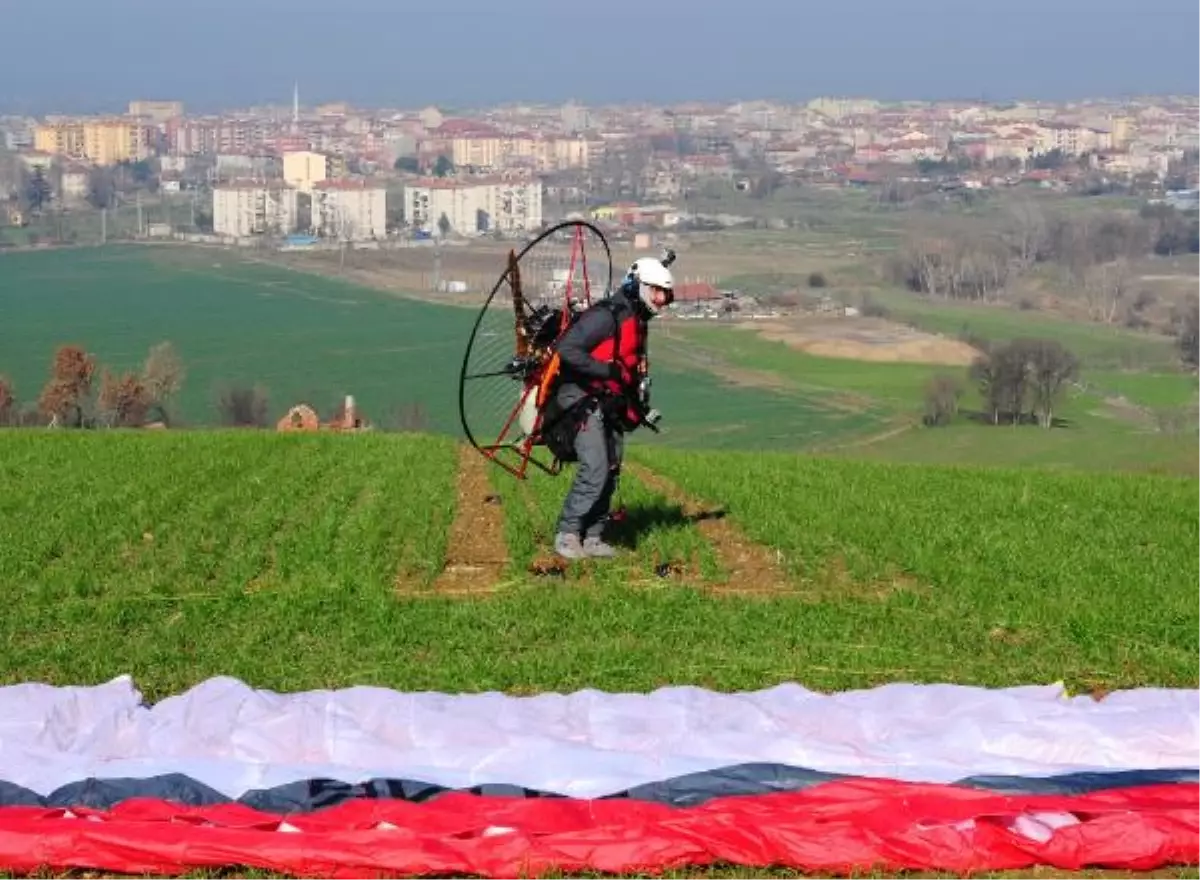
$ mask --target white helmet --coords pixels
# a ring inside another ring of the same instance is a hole
[[[674,283],[672,273],[662,261],[654,258],[644,257],[634,262],[630,268],[629,277],[638,284],[638,294],[644,304],[651,314],[658,314],[659,310],[653,300],[653,292],[648,288],[658,288],[670,292],[673,300],[673,289]]]

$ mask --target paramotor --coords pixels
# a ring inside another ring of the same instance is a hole
[[[556,373],[555,344],[576,315],[592,304],[594,297],[607,297],[613,289],[612,255],[601,229],[584,220],[568,220],[546,229],[519,251],[509,250],[506,265],[478,314],[465,350],[459,381],[459,406],[461,423],[467,439],[482,454],[521,480],[526,477],[530,463],[552,475],[560,471],[561,462],[546,450],[541,436],[542,409]]]

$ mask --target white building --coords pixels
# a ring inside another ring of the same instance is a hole
[[[411,226],[436,234],[441,232],[441,217],[445,217],[449,225],[448,231],[463,235],[471,235],[497,230],[504,232],[521,232],[540,228],[542,221],[542,188],[540,180],[525,178],[501,179],[426,180],[405,187],[405,218]]]
[[[360,179],[334,179],[314,183],[312,189],[311,215],[314,232],[319,236],[341,240],[383,240],[387,235],[386,192],[384,187],[370,184]]]
[[[283,178],[288,185],[303,192],[310,192],[313,186],[329,178],[330,164],[329,158],[325,154],[309,151],[283,152],[282,163]]]
[[[213,227],[216,234],[240,238],[262,234],[285,235],[295,230],[297,215],[297,194],[295,190],[275,185],[268,185],[257,182],[235,182],[216,186],[213,190]]]
[[[61,198],[68,203],[81,203],[87,200],[90,190],[90,176],[89,169],[85,166],[72,163],[68,163],[63,169],[61,180]]]

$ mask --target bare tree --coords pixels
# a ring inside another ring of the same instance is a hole
[[[1039,422],[1044,429],[1052,427],[1054,405],[1064,383],[1078,375],[1079,359],[1056,340],[1038,339],[1026,339],[1015,342],[1026,361],[1029,378]]]
[[[267,427],[268,399],[266,389],[259,385],[250,388],[231,386],[223,388],[218,394],[216,405],[222,425],[234,427]]]
[[[957,413],[959,401],[963,392],[962,384],[957,377],[946,374],[937,374],[930,379],[926,386],[924,424],[931,426],[940,426],[949,424]]]
[[[13,382],[7,377],[0,374],[0,427],[12,425],[17,415],[17,402]]]
[[[991,418],[993,424],[998,424],[1004,396],[1004,388],[998,365],[990,352],[977,357],[970,366],[968,373],[970,380],[977,385],[982,400]]]
[[[1037,415],[1039,424],[1047,428],[1052,426],[1054,405],[1064,383],[1078,374],[1079,362],[1073,354],[1055,340],[1019,338],[992,349],[978,358],[969,368],[969,377],[977,386],[994,424],[999,424],[1003,413],[1015,426],[1023,420],[1027,398],[1032,396],[1032,411]]]
[[[1009,206],[1001,234],[1022,269],[1027,268],[1037,261],[1043,253],[1048,232],[1048,226],[1046,218],[1040,207],[1027,198]]]
[[[97,399],[98,420],[108,427],[139,427],[143,425],[153,400],[142,378],[129,371],[119,378],[105,368],[103,374]]]
[[[88,184],[87,201],[97,209],[112,207],[116,191],[116,177],[111,168],[101,167],[95,167],[88,172]]]
[[[1110,262],[1092,266],[1083,273],[1081,287],[1088,309],[1089,317],[1110,325],[1122,311],[1122,307],[1132,296],[1132,277],[1127,260],[1123,258]]]
[[[1017,343],[1010,343],[999,348],[991,354],[996,367],[1002,402],[1014,425],[1019,424],[1024,412],[1026,399],[1030,388],[1030,377],[1028,360],[1021,344]]]
[[[152,346],[142,369],[142,381],[152,402],[165,412],[167,404],[181,389],[187,373],[181,359],[170,341],[165,341]]]
[[[894,269],[897,279],[912,290],[953,299],[982,299],[990,301],[996,299],[1009,283],[1012,265],[1007,247],[1001,239],[960,232],[910,241],[897,259]]]
[[[1081,286],[1086,273],[1092,262],[1092,253],[1088,241],[1089,229],[1087,216],[1078,218],[1064,217],[1057,218],[1052,228],[1051,236],[1053,243],[1051,247],[1055,260],[1063,267],[1067,284],[1073,287]]]
[[[91,383],[96,366],[95,359],[77,346],[65,345],[58,348],[52,363],[51,376],[40,395],[38,404],[40,412],[54,424],[63,424],[73,427],[83,427],[89,416]]]

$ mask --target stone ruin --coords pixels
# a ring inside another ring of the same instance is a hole
[[[342,432],[355,432],[369,429],[369,425],[358,410],[353,395],[346,395],[342,405],[332,420],[322,423],[315,409],[307,403],[294,404],[277,423],[276,429],[283,432],[328,430]]]

